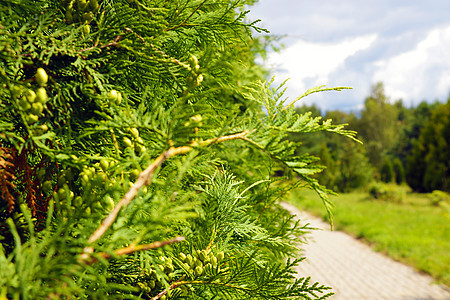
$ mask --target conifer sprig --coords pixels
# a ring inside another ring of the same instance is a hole
[[[108,216],[104,219],[100,227],[89,237],[88,242],[93,243],[103,236],[106,231],[113,223],[116,219],[122,207],[129,205],[131,201],[135,198],[141,188],[150,184],[155,171],[161,166],[164,161],[174,156],[186,153],[193,150],[196,147],[200,146],[204,147],[214,143],[218,143],[235,139],[244,139],[248,132],[248,130],[240,133],[232,135],[219,137],[215,139],[211,139],[204,141],[192,141],[191,146],[173,147],[170,148],[155,159],[152,164],[139,174],[138,179],[124,196],[112,210]],[[88,247],[84,249],[84,255],[82,259],[87,259],[87,255],[93,253],[92,247]],[[140,247],[139,250],[146,250],[158,247]],[[119,255],[116,251],[122,252],[123,251],[116,250],[114,254]],[[163,242],[161,246],[165,245]],[[129,253],[135,252],[133,251]]]

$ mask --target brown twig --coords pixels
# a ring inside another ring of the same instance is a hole
[[[107,44],[103,45],[98,48],[102,49],[111,46],[117,46],[118,42],[123,38],[123,34],[119,35],[111,42]],[[88,51],[94,49],[98,46],[99,41],[97,40],[93,46],[80,50],[80,52],[83,52]],[[146,44],[145,40],[131,29],[126,27],[125,30],[134,34],[145,44]]]
[[[164,241],[157,241],[153,243],[149,244],[139,245],[130,245],[130,246],[115,250],[113,254],[120,256],[130,254],[134,252],[142,251],[159,248],[168,245],[183,241],[185,240],[185,236],[177,236],[177,237]],[[108,254],[103,255],[104,258],[108,258],[111,256]]]
[[[118,35],[113,41],[113,42],[100,46],[100,48],[104,48],[112,46],[116,46],[118,44],[118,40],[119,41],[122,39],[123,35]]]
[[[88,51],[94,49],[98,46],[98,41],[99,43],[98,39],[94,44],[94,45],[88,48],[86,48],[79,51],[81,52]]]
[[[166,245],[169,245],[180,242],[185,240],[185,236],[177,236],[177,237],[164,241],[157,241],[149,244],[139,245],[135,245],[133,244],[129,246],[122,248],[114,250],[113,254],[104,252],[99,253],[98,256],[99,258],[108,259],[114,255],[119,256],[130,254],[136,252],[160,248]],[[98,258],[91,256],[91,253],[86,253],[86,252],[80,255],[79,261],[88,264],[92,264],[98,261]]]
[[[0,194],[6,202],[7,208],[7,212],[10,213],[13,211],[15,204],[15,198],[13,195],[15,187],[14,180],[16,177],[14,174],[14,162],[10,162],[16,160],[16,151],[12,148],[0,147]]]
[[[179,27],[186,25],[186,23],[201,7],[209,0],[204,0],[188,17],[181,23],[170,28],[164,30],[164,31],[168,31],[173,30]]]
[[[163,290],[159,293],[150,299],[151,300],[155,300],[159,299],[163,296],[167,294],[169,290],[171,290],[186,284],[191,283],[187,281],[183,281],[182,279],[173,283],[167,288]]]
[[[245,141],[247,134],[250,132],[247,130],[244,131],[233,135],[222,136],[217,138],[200,141],[199,142],[195,141],[191,142],[191,146],[207,146],[212,144],[219,143],[230,140],[239,139],[244,139]]]
[[[103,45],[99,47],[101,49],[112,46],[117,46],[118,42],[123,38],[123,35],[118,35],[113,41],[107,44]],[[88,51],[94,49],[98,46],[98,40],[97,40],[94,45],[88,48],[86,48],[79,51],[82,52]]]
[[[136,33],[131,29],[126,27],[125,30],[134,34],[146,45],[147,44],[144,38],[139,35]]]

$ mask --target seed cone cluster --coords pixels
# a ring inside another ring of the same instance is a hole
[[[160,274],[156,269],[145,269],[143,272],[143,282],[139,282],[138,285],[141,289],[147,293],[151,293],[155,291],[160,291],[164,286],[164,282]],[[167,276],[171,281],[175,276],[175,270],[172,259],[167,257],[162,256],[158,259],[163,263],[158,265],[157,264],[157,268]]]
[[[197,57],[193,54],[189,60],[189,64],[191,69],[191,74],[187,77],[186,82],[190,88],[198,87],[200,85],[203,80],[203,75],[199,72],[200,68]]]
[[[39,87],[35,89],[28,88],[26,89],[22,86],[14,86],[11,88],[11,92],[14,98],[18,99],[18,103],[20,110],[27,112],[26,120],[28,124],[33,124],[39,121],[39,119],[43,114],[46,102],[48,101],[48,96],[45,87],[48,81],[48,76],[46,72],[43,68],[38,68],[36,73],[35,80]],[[33,134],[38,134],[46,132],[48,129],[48,125],[42,124],[34,130]]]
[[[179,253],[178,257],[175,259],[176,265],[171,258],[162,256],[157,259],[161,262],[153,269],[145,269],[142,274],[140,281],[137,285],[147,294],[153,294],[158,293],[165,288],[165,284],[161,272],[168,278],[169,282],[172,282],[187,276],[193,279],[205,276],[210,277],[216,275],[221,271],[225,271],[226,269],[221,269],[220,264],[225,258],[224,252],[220,252],[215,254],[209,250],[196,250],[191,254]],[[160,299],[166,299],[177,290],[176,295],[187,295],[192,286],[189,284],[182,284],[174,290],[168,290],[166,295]]]
[[[122,141],[126,149],[129,149],[134,150],[137,155],[141,155],[145,152],[146,148],[144,145],[144,140],[140,137],[139,130],[136,128],[130,128],[129,131],[130,135],[129,137],[125,136]]]
[[[62,0],[61,2],[62,6],[66,9],[65,18],[68,23],[85,23],[88,27],[94,18],[94,14],[98,9],[99,5],[98,0]]]
[[[221,271],[219,264],[224,258],[224,253],[220,252],[215,255],[213,252],[205,250],[196,250],[193,254],[195,255],[180,253],[179,258],[183,263],[183,268],[195,276],[200,276],[205,274],[210,275],[215,275]]]

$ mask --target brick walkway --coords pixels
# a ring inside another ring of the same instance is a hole
[[[329,230],[330,226],[319,219],[301,211],[292,205],[283,202],[283,206],[301,219],[303,224],[308,223],[313,227],[323,229],[314,231],[308,236],[309,243],[303,246],[306,261],[301,262],[298,271],[300,276],[311,276],[311,280],[332,287],[335,295],[327,299],[340,300],[379,300],[383,299],[396,300],[450,300],[450,290],[444,287],[433,284],[431,277],[418,273],[412,268],[395,261],[379,253],[373,251],[369,246],[356,240],[343,232]]]

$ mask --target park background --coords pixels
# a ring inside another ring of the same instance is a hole
[[[304,89],[322,85],[349,86],[354,89],[336,94],[316,93],[299,101],[296,108],[299,113],[312,112],[312,116],[349,124],[349,129],[356,130],[362,145],[341,137],[320,133],[306,137],[299,134],[293,137],[303,144],[298,154],[311,153],[317,155],[326,169],[317,176],[320,182],[342,195],[335,198],[334,216],[337,227],[369,242],[378,250],[429,273],[449,285],[450,247],[449,243],[450,183],[450,56],[447,50],[450,43],[450,22],[444,12],[450,10],[450,4],[442,1],[419,2],[368,1],[364,2],[352,0],[340,1],[338,6],[334,1],[280,1],[262,0],[255,4],[250,15],[262,19],[262,24],[271,31],[272,49],[260,61],[275,77],[275,83],[279,84],[288,78],[286,96],[294,100]],[[291,197],[296,204],[328,219],[327,213],[313,200],[315,196],[303,190]]]

